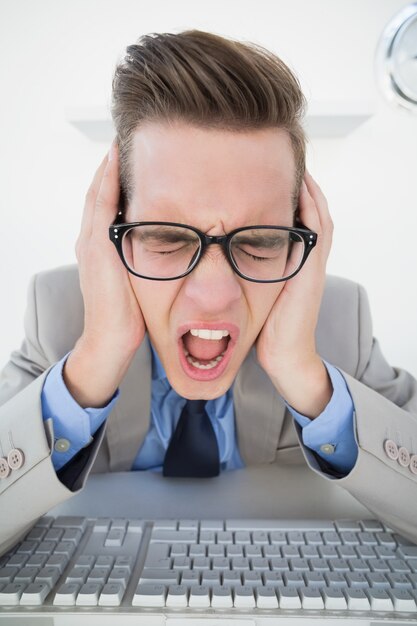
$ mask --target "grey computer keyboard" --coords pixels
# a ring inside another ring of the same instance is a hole
[[[287,611],[353,615],[417,617],[417,547],[376,520],[349,521],[291,520],[151,520],[71,517],[42,517],[22,541],[0,559],[0,618],[9,612],[30,611],[63,615],[67,611],[87,612],[93,608],[103,611],[174,614],[178,611],[259,615],[283,615]]]

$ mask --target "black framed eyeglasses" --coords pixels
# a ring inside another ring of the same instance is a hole
[[[239,276],[252,282],[269,283],[285,281],[296,275],[301,269],[317,242],[317,234],[304,227],[291,227],[267,225],[248,226],[237,228],[226,235],[210,236],[191,226],[173,222],[155,221],[143,221],[131,223],[114,223],[109,228],[109,236],[127,270],[134,275],[145,279],[162,281],[179,279],[189,274],[198,264],[209,245],[216,244],[221,246],[230,265]]]

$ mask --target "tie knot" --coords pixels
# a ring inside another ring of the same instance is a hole
[[[204,413],[205,410],[206,400],[187,400],[187,407],[189,412],[195,414],[200,414]]]

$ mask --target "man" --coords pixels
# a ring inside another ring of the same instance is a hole
[[[328,481],[335,480],[383,520],[417,541],[417,383],[407,372],[389,367],[373,337],[365,289],[349,281],[325,275],[334,228],[323,192],[305,169],[305,139],[300,121],[304,100],[296,78],[278,58],[263,49],[197,31],[145,37],[129,48],[124,62],[117,68],[113,84],[113,117],[118,135],[98,169],[87,194],[80,233],[76,247],[78,265],[40,274],[32,279],[25,322],[27,338],[2,371],[0,431],[3,451],[1,542],[5,551],[38,516],[82,488],[90,471],[159,470],[166,477],[209,477],[248,465],[275,462],[283,448],[299,445],[310,468]],[[35,501],[27,496],[42,484]]]

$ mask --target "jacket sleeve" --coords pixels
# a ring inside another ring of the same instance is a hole
[[[388,364],[381,351],[379,343],[373,336],[371,316],[367,294],[362,286],[358,285],[358,301],[359,355],[357,369],[354,376],[339,368],[345,380],[354,404],[354,433],[358,448],[358,458],[347,476],[333,472],[303,444],[301,427],[295,423],[298,439],[308,466],[326,480],[337,480],[337,484],[348,491],[376,517],[413,542],[417,542],[417,381],[411,374],[404,370]],[[394,442],[397,449],[406,449],[396,459],[388,453],[388,441]]]
[[[45,379],[54,364],[49,362],[44,353],[38,337],[38,316],[36,299],[37,275],[30,280],[28,291],[28,298],[24,321],[25,337],[19,350],[13,351],[8,362],[0,374],[0,453],[5,459],[12,448],[18,448],[23,454],[23,462],[20,467],[10,470],[0,481],[0,554],[5,552],[24,535],[40,516],[56,505],[68,499],[83,487],[104,436],[105,424],[100,427],[88,447],[84,449],[83,464],[77,463],[80,470],[76,480],[72,479],[68,486],[58,478],[51,459],[53,449],[54,435],[52,420],[43,421],[41,395]]]

